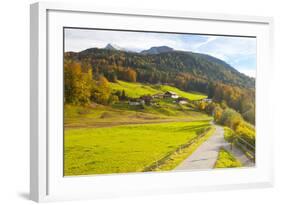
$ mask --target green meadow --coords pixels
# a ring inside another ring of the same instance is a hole
[[[172,152],[177,149],[180,145],[187,143],[204,130],[210,126],[209,121],[199,121],[195,122],[179,122],[133,125],[124,125],[111,127],[70,129],[65,130],[64,147],[65,152],[64,161],[64,175],[68,176],[73,175],[104,174],[113,173],[141,172],[145,167],[150,165],[155,161]]]
[[[157,105],[132,106],[126,101],[122,101],[109,105],[104,105],[93,103],[83,106],[66,104],[64,107],[64,125],[65,129],[64,144],[64,176],[80,175],[141,172],[156,161],[171,153],[173,160],[168,160],[167,165],[162,164],[163,168],[160,170],[171,170],[184,159],[184,157],[175,159],[173,153],[181,145],[186,144],[210,127],[210,121],[212,118],[202,112],[198,111],[189,105],[181,105],[168,98],[169,99],[157,99]],[[111,91],[125,91],[128,97],[135,98],[145,95],[152,95],[158,93],[163,93],[168,90],[174,91],[180,96],[188,98],[192,100],[206,98],[204,95],[185,92],[173,87],[164,85],[162,86],[118,81],[118,83],[110,83]],[[190,155],[193,150],[189,150]]]

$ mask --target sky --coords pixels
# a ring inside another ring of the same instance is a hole
[[[109,43],[116,45],[124,49],[136,52],[149,49],[154,46],[169,46],[176,50],[187,51],[208,54],[223,60],[240,72],[251,77],[255,77],[256,73],[256,38],[250,37],[241,37],[208,35],[190,34],[181,34],[142,32],[118,31],[86,29],[75,29],[65,28],[65,51],[71,51],[78,52],[86,49],[95,47],[100,48],[104,48]]]

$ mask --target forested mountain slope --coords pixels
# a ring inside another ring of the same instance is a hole
[[[157,53],[162,47],[157,50],[155,46],[151,49],[158,54],[150,54],[146,51],[139,53],[127,52],[116,50],[91,48],[78,53],[66,53],[66,56],[77,59],[89,62],[92,66],[105,74],[105,76],[109,74],[119,76],[118,68],[133,68],[137,73],[138,78],[137,80],[141,82],[158,83],[176,83],[181,84],[180,80],[189,80],[190,84],[182,85],[180,86],[184,88],[202,91],[206,88],[206,83],[215,82],[219,82],[230,85],[233,85],[245,88],[254,88],[255,84],[255,80],[239,72],[225,62],[217,58],[204,54],[194,53],[190,52],[176,51],[167,49],[163,52]],[[193,86],[192,82],[197,84]]]

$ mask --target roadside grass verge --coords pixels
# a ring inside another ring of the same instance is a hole
[[[69,129],[65,130],[64,145],[64,176],[79,175],[102,174],[117,173],[140,172],[155,161],[162,158],[175,150],[181,145],[190,141],[197,137],[199,133],[211,126],[208,121],[199,121],[195,122],[177,122],[156,124],[134,125],[126,125],[107,128],[89,128]]]
[[[219,154],[216,162],[214,168],[232,168],[241,167],[242,165],[240,161],[235,158],[232,154],[223,148],[221,148],[219,152]]]
[[[229,142],[232,141],[235,135],[235,133],[231,128],[225,127],[224,128],[224,139]]]
[[[187,158],[200,146],[214,133],[215,129],[215,127],[209,127],[206,132],[202,133],[201,136],[198,136],[198,139],[194,139],[194,142],[190,144],[190,145],[171,154],[168,159],[164,163],[153,170],[151,171],[168,171],[173,169],[178,166],[181,162]]]

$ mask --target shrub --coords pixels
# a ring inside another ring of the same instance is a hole
[[[224,137],[226,141],[231,142],[234,140],[235,136],[235,132],[231,129],[227,127],[224,127]]]
[[[116,95],[110,95],[109,100],[108,98],[108,103],[111,104],[118,103],[119,101],[119,97]]]
[[[221,123],[219,124],[225,125],[229,127],[234,130],[236,130],[236,128],[243,120],[243,119],[239,113],[232,109],[228,108],[224,110],[219,121]]]
[[[236,131],[237,135],[242,138],[249,143],[253,145],[255,145],[255,131],[254,127],[253,127],[247,123],[245,122],[241,123],[238,127],[237,125]]]
[[[221,118],[223,111],[221,107],[219,106],[217,106],[214,110],[214,118],[215,122],[219,122]]]

